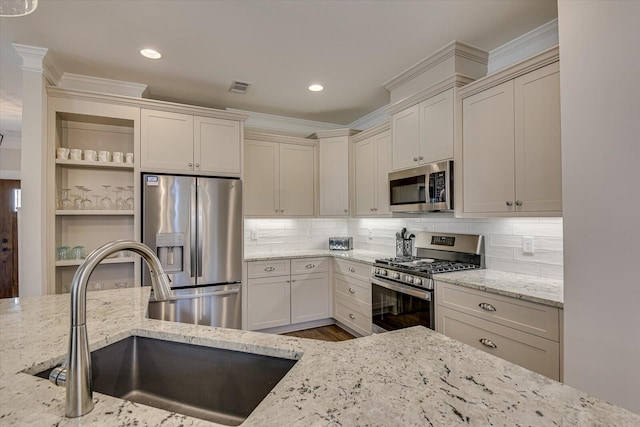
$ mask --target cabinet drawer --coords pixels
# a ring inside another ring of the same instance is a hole
[[[329,260],[328,258],[306,258],[302,259],[291,259],[291,274],[300,274],[315,273],[328,272]]]
[[[354,304],[362,304],[370,307],[371,303],[371,283],[340,274],[334,274],[335,298],[351,302]]]
[[[371,313],[366,314],[356,309],[352,306],[336,300],[334,311],[334,317],[346,326],[363,335],[371,335],[371,324],[372,322]]]
[[[557,308],[513,298],[498,295],[441,282],[437,282],[436,289],[437,304],[461,312],[494,322],[525,332],[556,341],[559,341],[559,314]]]
[[[355,277],[362,280],[368,281],[371,274],[371,266],[367,264],[359,263],[336,259],[335,272],[349,276]]]
[[[248,262],[248,278],[271,277],[275,276],[288,275],[290,274],[290,259],[284,260],[260,261]]]
[[[437,311],[438,323],[438,331],[450,337],[481,350],[559,381],[560,368],[559,351],[559,344],[550,340],[542,338],[472,316],[442,307],[438,307]]]

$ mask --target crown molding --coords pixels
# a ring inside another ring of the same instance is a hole
[[[43,74],[44,76],[50,84],[56,85],[58,82],[62,73],[60,68],[52,53],[46,48],[12,43],[13,48],[22,58],[23,62],[20,68],[24,71],[38,72]]]
[[[308,138],[319,139],[323,138],[340,137],[345,136],[350,137],[360,132],[360,131],[347,128],[342,128],[344,129],[339,129],[322,131],[316,132]]]
[[[520,76],[555,62],[559,61],[559,46],[555,46],[540,53],[516,63],[497,72],[493,73],[466,86],[459,91],[459,97],[464,98],[472,95]]]
[[[410,67],[406,70],[383,84],[388,91],[392,91],[400,86],[441,63],[454,56],[464,58],[485,65],[488,63],[488,52],[484,50],[469,44],[460,41],[454,40],[428,57],[422,60]]]
[[[126,96],[142,98],[147,91],[148,86],[144,84],[115,80],[75,74],[64,72],[58,83],[59,88],[72,89]]]
[[[341,125],[282,116],[228,108],[225,109],[228,111],[243,114],[248,117],[245,127],[270,133],[281,134],[288,134],[293,136],[306,137],[318,131],[331,130],[344,128],[345,126]]]
[[[522,59],[522,55],[529,56],[531,51],[535,50],[539,51],[558,44],[559,37],[558,30],[558,20],[557,18],[543,25],[508,42],[489,52],[489,74]]]
[[[359,142],[370,137],[381,133],[391,129],[391,121],[387,120],[386,122],[370,128],[355,135],[351,140],[355,143]]]
[[[389,103],[368,114],[356,120],[348,125],[347,127],[353,129],[368,129],[372,127],[376,126],[387,121],[389,121],[390,117],[386,110],[389,106]]]
[[[259,129],[249,128],[245,128],[244,135],[244,140],[254,140],[271,142],[278,143],[283,143],[303,145],[308,145],[317,146],[317,140],[306,138],[287,135],[265,132]]]
[[[452,88],[457,88],[462,87],[474,81],[471,77],[460,74],[454,74],[448,78],[409,97],[390,105],[386,108],[386,112],[390,115],[395,114],[434,96]]]
[[[245,115],[211,108],[174,103],[170,102],[108,94],[60,88],[48,86],[46,91],[50,97],[101,102],[117,105],[121,105],[145,108],[161,111],[173,112],[222,119],[233,120],[243,122],[249,117]]]

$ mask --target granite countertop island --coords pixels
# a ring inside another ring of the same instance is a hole
[[[132,335],[136,335],[276,356],[299,360],[242,425],[247,426],[421,426],[487,425],[504,426],[522,425],[549,426],[640,426],[640,416],[424,328],[418,327],[337,343],[322,342],[284,336],[159,321],[144,318],[150,288],[131,288],[88,293],[87,326],[91,350],[97,349]],[[67,350],[69,315],[69,295],[0,300],[0,425],[5,426],[37,425],[42,426],[211,426],[209,422],[122,400],[94,392],[95,409],[82,418],[70,419],[64,417],[65,389],[31,375],[61,362]]]

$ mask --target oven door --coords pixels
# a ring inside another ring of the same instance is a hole
[[[390,331],[415,326],[423,326],[435,330],[435,318],[433,296],[432,291],[415,288],[375,277],[371,277],[372,291],[372,329],[374,333]]]

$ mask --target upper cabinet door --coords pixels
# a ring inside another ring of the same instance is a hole
[[[454,158],[454,89],[452,88],[427,100],[419,104],[420,124],[420,150],[419,159],[420,163],[430,163]]]
[[[194,157],[193,146],[193,116],[184,114],[141,109],[141,167],[158,171],[173,171],[180,172],[193,170]]]
[[[345,136],[322,138],[319,143],[320,171],[319,169],[320,213],[321,216],[348,216],[349,200],[349,138]]]
[[[412,167],[418,164],[419,136],[420,117],[419,116],[419,105],[415,105],[392,116],[393,154],[393,170],[398,170]]]
[[[480,213],[515,212],[514,140],[513,80],[499,85],[471,96],[463,100],[463,138],[464,142],[462,155],[463,159],[463,195],[465,212]]]
[[[392,213],[389,210],[389,186],[388,175],[391,170],[392,164],[391,160],[392,144],[391,131],[386,131],[376,136],[376,195],[375,215],[388,215]]]
[[[315,208],[315,147],[311,146],[288,144],[280,144],[280,214],[286,216],[313,216]]]
[[[515,119],[516,207],[517,212],[535,212],[562,211],[562,202],[560,102],[559,62],[549,65],[514,79]]]
[[[208,174],[240,175],[241,169],[241,156],[240,123],[236,121],[195,116],[194,121],[194,170],[199,173]]]
[[[355,214],[359,216],[368,216],[373,215],[376,202],[376,136],[372,136],[355,144]]]
[[[278,189],[279,183],[279,144],[271,142],[261,141],[245,140],[245,173],[243,186],[244,200],[244,211],[245,215],[254,216],[274,216],[279,214],[279,205],[278,201],[279,197]]]

